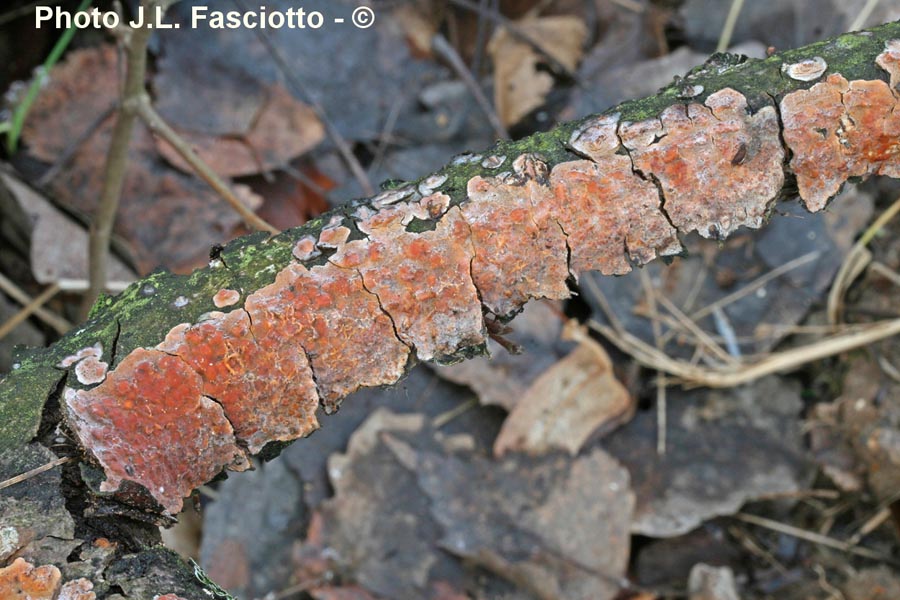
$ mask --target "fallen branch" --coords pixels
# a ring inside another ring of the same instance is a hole
[[[123,544],[110,571],[127,578],[149,564],[163,571],[185,572],[176,559],[155,547],[154,526],[180,510],[185,496],[226,469],[248,469],[251,454],[269,455],[317,428],[319,405],[329,414],[356,388],[395,383],[415,360],[452,362],[485,352],[485,315],[510,318],[531,298],[567,298],[569,278],[589,269],[617,275],[656,258],[682,253],[679,235],[694,231],[721,239],[740,227],[761,227],[776,201],[787,195],[785,173],[791,175],[807,208],[820,211],[848,179],[875,174],[898,176],[900,23],[893,23],[756,61],[721,54],[652,97],[625,103],[605,113],[521,140],[501,142],[484,154],[459,156],[447,167],[416,182],[404,184],[273,237],[261,232],[232,242],[204,268],[187,277],[158,272],[95,304],[88,322],[51,347],[23,353],[0,387],[0,468],[15,466],[26,448],[43,456],[51,445],[72,461],[63,466],[66,503],[81,532],[108,531],[99,515],[128,515],[130,525],[114,532]],[[171,590],[185,597],[202,596],[191,578],[170,580]],[[55,435],[70,435],[73,444],[54,446]],[[20,473],[48,462],[46,458],[21,467]],[[856,342],[878,337],[867,332],[854,334]],[[836,348],[852,348],[846,337]]]

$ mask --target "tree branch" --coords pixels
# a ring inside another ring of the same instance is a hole
[[[247,469],[250,454],[269,454],[318,427],[318,407],[329,413],[356,388],[394,383],[416,359],[450,363],[484,352],[486,316],[511,317],[531,298],[568,298],[568,278],[590,269],[612,274],[682,251],[679,236],[692,231],[721,239],[740,227],[762,227],[775,202],[793,193],[794,184],[809,210],[821,210],[848,179],[877,174],[900,177],[898,82],[900,78],[900,22],[753,61],[721,54],[654,95],[523,140],[500,142],[484,154],[460,156],[436,173],[343,208],[271,238],[263,231],[234,241],[206,267],[187,277],[158,272],[132,285],[117,297],[100,299],[86,324],[50,347],[19,355],[16,368],[0,384],[0,469],[0,481],[48,462],[56,426],[74,442],[56,454],[78,458],[64,466],[68,477],[41,493],[64,495],[81,532],[104,531],[95,514],[127,514],[129,526],[115,531],[122,544],[115,572],[134,575],[141,565],[155,564],[182,574],[152,591],[200,597],[197,584],[170,555],[153,548],[156,528],[138,524],[164,521],[181,508],[183,497],[224,469]],[[30,464],[19,463],[26,450],[40,454]],[[136,115],[139,102],[121,115]]]

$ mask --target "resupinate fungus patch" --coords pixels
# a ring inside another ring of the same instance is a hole
[[[211,300],[217,310],[171,328],[155,346],[133,349],[107,371],[101,345],[88,345],[57,365],[75,372],[63,394],[66,422],[106,475],[100,490],[115,493],[125,481],[141,485],[171,514],[181,509],[183,497],[224,469],[248,469],[248,457],[270,444],[308,435],[318,427],[317,408],[332,412],[357,388],[395,383],[414,360],[451,361],[483,350],[487,333],[485,317],[512,317],[532,298],[568,298],[569,279],[589,269],[617,275],[656,258],[681,253],[679,235],[694,231],[711,238],[725,237],[740,227],[760,227],[784,188],[786,170],[796,175],[800,196],[811,211],[820,210],[848,178],[877,174],[899,177],[900,118],[895,113],[900,75],[900,41],[890,41],[876,60],[891,81],[848,79],[817,58],[786,64],[784,77],[805,83],[776,100],[755,100],[753,111],[742,91],[728,86],[707,94],[703,85],[687,82],[679,101],[647,119],[625,120],[620,112],[591,117],[579,124],[551,160],[539,153],[512,152],[462,155],[451,161],[457,176],[442,172],[358,203],[290,244],[290,264],[270,265],[275,279],[243,292],[224,287]]]

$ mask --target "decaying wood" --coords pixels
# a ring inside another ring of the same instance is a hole
[[[87,323],[50,348],[26,351],[0,386],[0,466],[23,448],[46,446],[59,434],[72,440],[59,451],[77,457],[51,494],[65,494],[80,536],[112,535],[117,544],[103,571],[132,598],[170,593],[201,598],[200,584],[167,553],[152,548],[154,524],[181,510],[184,496],[222,471],[248,469],[251,454],[273,455],[283,444],[317,429],[319,405],[328,413],[357,388],[395,383],[416,360],[452,362],[485,352],[485,317],[512,317],[530,298],[568,298],[568,280],[589,269],[617,275],[656,258],[682,253],[679,235],[694,231],[711,238],[723,238],[740,227],[761,227],[774,204],[796,186],[808,209],[821,210],[849,178],[900,174],[900,91],[900,24],[894,23],[756,61],[720,54],[653,97],[623,104],[603,114],[519,141],[500,143],[486,153],[456,157],[448,167],[419,181],[392,188],[273,238],[261,233],[234,241],[206,268],[185,277],[158,272],[131,286],[120,297],[100,299]],[[7,539],[28,538],[14,522]],[[17,540],[9,557],[28,547]],[[152,579],[162,567],[176,574]],[[151,577],[152,584],[125,585]]]

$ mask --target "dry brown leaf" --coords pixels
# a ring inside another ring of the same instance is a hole
[[[324,137],[324,128],[312,108],[293,98],[283,86],[275,84],[269,89],[267,99],[259,108],[253,122],[247,130],[220,136],[195,131],[179,130],[180,135],[193,146],[198,155],[218,174],[228,177],[246,176],[278,168],[315,147]],[[156,138],[156,146],[160,154],[172,165],[188,173],[194,173],[193,169],[164,139]]]
[[[543,453],[555,448],[562,448],[574,455],[593,432],[601,428],[611,429],[630,418],[636,405],[626,389],[614,376],[610,359],[602,346],[588,338],[583,338],[578,347],[547,370],[533,383],[506,419],[494,444],[494,454],[499,456],[510,450]]]
[[[499,28],[492,37],[489,47],[495,70],[494,74],[495,102],[498,114],[505,125],[515,124],[528,113],[543,104],[546,96],[553,86],[553,77],[539,66],[548,59],[504,28]],[[583,46],[587,36],[587,29],[582,19],[572,16],[551,16],[525,19],[517,23],[518,29],[534,40],[538,41],[543,49],[565,67],[574,70],[583,54]]]

